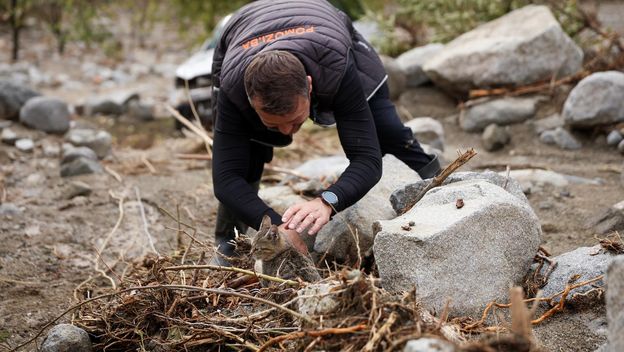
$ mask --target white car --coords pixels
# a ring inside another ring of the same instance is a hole
[[[217,45],[224,28],[232,15],[230,14],[221,19],[214,28],[212,36],[205,41],[198,51],[176,69],[175,85],[177,89],[177,110],[185,117],[192,121],[195,119],[189,100],[187,93],[187,87],[194,107],[198,114],[203,126],[210,129],[212,125],[212,79],[211,75],[214,50]],[[179,130],[183,126],[176,119],[176,126]]]

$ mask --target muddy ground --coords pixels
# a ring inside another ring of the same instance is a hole
[[[177,254],[176,222],[159,211],[159,206],[195,225],[198,239],[209,244],[214,224],[216,201],[212,190],[210,162],[177,159],[177,154],[202,152],[200,140],[182,137],[173,127],[173,120],[163,114],[154,122],[140,122],[122,118],[73,116],[77,122],[109,129],[115,137],[112,155],[102,163],[108,168],[106,173],[65,178],[59,176],[59,156],[45,157],[42,148],[45,144],[61,145],[63,136],[48,135],[13,125],[14,130],[33,137],[37,146],[33,154],[22,153],[10,146],[0,144],[0,155],[7,155],[0,167],[1,203],[13,203],[21,209],[21,214],[0,217],[0,343],[14,346],[33,336],[48,322],[85,295],[88,287],[107,284],[106,279],[97,278],[96,268],[104,268],[97,251],[103,248],[101,258],[109,265],[119,264],[116,270],[122,270],[123,264],[151,251],[145,231],[146,225],[158,252],[167,255]],[[502,171],[508,164],[512,169],[534,167],[602,181],[601,185],[571,185],[565,189],[546,188],[527,195],[542,224],[544,245],[554,256],[582,246],[592,246],[597,243],[588,221],[612,205],[624,199],[624,189],[621,179],[623,157],[607,145],[602,134],[577,134],[584,146],[578,151],[565,151],[541,144],[530,126],[523,124],[511,127],[512,143],[502,150],[490,154],[481,148],[480,135],[463,133],[456,124],[456,117],[441,119],[445,127],[447,159],[451,159],[456,151],[474,147],[479,154],[464,168],[468,170],[492,169]],[[604,328],[604,308],[592,308],[584,312],[570,312],[546,322],[539,335],[549,351],[592,351],[604,341],[604,336],[594,333]],[[292,147],[277,152],[273,165],[292,167],[311,157],[331,154],[340,151],[335,132],[308,127],[303,129]],[[25,49],[24,58],[45,73],[63,72],[78,80],[83,79],[70,68],[88,59],[107,64],[98,51],[78,55],[80,48],[73,48],[63,57],[45,52],[43,44]],[[169,40],[172,44],[133,49],[126,59],[150,65],[165,63],[174,68],[186,58],[188,50]],[[126,86],[107,89],[131,88],[159,103],[166,103],[173,81],[172,74],[151,73]],[[60,97],[72,105],[107,91],[96,81],[85,80],[85,89],[69,91],[52,86],[40,87],[40,91],[46,95]],[[77,180],[87,183],[94,190],[90,196],[67,199],[69,183]],[[554,99],[541,111],[556,110],[559,103]],[[39,43],[42,39],[34,34],[25,42]],[[7,49],[8,41],[4,38],[0,46]],[[60,321],[68,321],[72,315],[67,315]],[[35,350],[32,345],[25,350]]]

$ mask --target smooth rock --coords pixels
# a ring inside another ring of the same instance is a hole
[[[422,144],[427,144],[434,148],[441,150],[444,150],[444,130],[442,124],[438,121],[430,117],[417,117],[405,123],[405,126],[410,128],[417,141]]]
[[[0,205],[0,216],[14,216],[18,215],[22,213],[22,210],[14,204],[12,203],[3,203],[1,204]]]
[[[14,145],[16,141],[21,138],[14,131],[9,128],[4,128],[1,133],[0,136],[0,140],[4,143],[10,145]]]
[[[145,103],[138,101],[133,100],[129,102],[128,106],[128,110],[127,112],[130,117],[142,121],[149,121],[154,120],[154,112],[155,108],[154,105]]]
[[[380,55],[381,60],[383,64],[385,70],[388,76],[387,83],[389,89],[390,95],[390,100],[396,100],[406,89],[407,79],[405,74],[401,68],[398,64],[395,59],[384,55]]]
[[[121,115],[127,111],[130,102],[139,100],[140,98],[139,94],[133,91],[126,91],[120,90],[109,95],[90,99],[85,103],[83,104],[82,109],[85,114],[90,116],[98,114],[117,116]]]
[[[405,108],[410,113],[412,117],[427,116],[434,118],[443,118],[457,113],[457,104],[454,99],[451,98],[438,88],[425,86],[407,89],[399,98],[399,105]]]
[[[624,351],[624,262],[624,256],[618,256],[612,260],[607,270],[606,280],[608,287],[606,293],[607,316],[608,324],[608,351],[613,352]]]
[[[556,129],[552,130],[544,131],[540,136],[540,141],[546,144],[555,145],[562,149],[569,150],[577,150],[582,147],[581,143],[576,140],[568,131],[561,127],[557,127]]]
[[[73,147],[64,149],[63,157],[61,161],[61,164],[69,163],[79,158],[84,158],[93,160],[97,161],[98,158],[95,152],[91,149],[87,147]]]
[[[406,76],[406,84],[408,88],[411,88],[419,86],[430,81],[429,77],[425,73],[422,68],[425,62],[429,60],[444,48],[444,45],[439,43],[432,43],[409,50],[397,57],[396,62],[401,70],[403,71]]]
[[[457,351],[455,347],[452,343],[438,338],[424,337],[423,338],[408,341],[403,350],[403,352],[452,352]]]
[[[375,222],[374,227],[377,232],[374,244],[374,251],[382,286],[389,291],[406,291],[414,288],[425,306],[442,313],[447,298],[452,299],[448,311],[455,316],[467,315],[478,318],[487,304],[492,301],[508,301],[509,287],[520,284],[532,262],[541,240],[541,230],[539,220],[528,204],[500,187],[484,180],[473,180],[453,183],[430,190],[411,210],[395,219]],[[462,207],[457,206],[460,198],[463,202]]]
[[[20,108],[30,99],[40,95],[40,94],[25,86],[9,80],[0,80],[0,119],[17,120],[19,116]]]
[[[487,170],[482,172],[456,172],[450,175],[444,180],[443,185],[446,185],[457,182],[471,180],[484,180],[503,188],[527,204],[530,204],[519,183],[513,179],[492,171]],[[390,197],[390,201],[394,210],[399,214],[408,204],[412,204],[421,191],[427,186],[429,181],[423,180],[417,182],[404,185],[393,192]]]
[[[71,129],[65,136],[66,140],[75,146],[86,146],[93,150],[100,159],[102,159],[110,153],[112,144],[112,136],[107,132],[102,130],[80,129]]]
[[[374,221],[394,218],[396,214],[388,200],[393,191],[407,183],[421,179],[416,172],[392,155],[388,154],[383,157],[383,173],[380,180],[361,200],[334,216],[332,220],[321,229],[316,237],[314,249],[317,253],[326,253],[330,256],[344,262],[356,262],[358,258],[358,245],[360,254],[365,253],[373,244],[374,235],[372,225]],[[357,245],[355,239],[357,235],[358,240]]]
[[[87,197],[92,193],[92,189],[90,185],[80,181],[74,181],[69,183],[65,192],[65,199],[71,199],[75,197],[82,196]]]
[[[552,258],[557,263],[557,267],[553,270],[545,286],[541,288],[543,297],[549,297],[563,290],[566,284],[577,275],[581,275],[574,282],[581,282],[595,278],[601,275],[605,274],[608,264],[615,256],[598,246],[590,247],[581,247],[571,251]],[[596,286],[604,286],[604,280],[599,280],[592,285],[588,285],[572,289],[565,302],[574,305],[584,305],[598,303],[602,301],[601,295],[581,295],[593,289]],[[545,265],[540,273],[544,275],[549,265]],[[529,274],[531,276],[537,265],[536,263]],[[554,298],[554,302],[558,302],[560,297]]]
[[[610,146],[617,146],[624,138],[621,133],[617,130],[612,130],[607,136],[607,144]]]
[[[61,134],[66,132],[70,126],[70,113],[68,105],[64,102],[58,99],[47,97],[34,97],[26,102],[20,111],[20,122],[25,125],[35,129],[50,133],[57,133]]]
[[[594,73],[580,81],[577,85],[570,93],[564,104],[562,114],[567,125],[580,128],[615,123],[624,121],[624,77],[624,73],[617,71],[607,71]]]
[[[568,186],[570,183],[577,184],[582,184],[601,185],[602,181],[595,179],[588,179],[576,176],[561,174],[550,170],[534,169],[521,169],[519,170],[511,170],[509,176],[519,182],[525,194],[527,194],[533,191],[541,191],[545,186],[549,186],[561,188]],[[499,174],[505,175],[506,171]]]
[[[564,127],[564,121],[562,117],[558,114],[554,114],[549,117],[537,120],[530,120],[529,122],[533,127],[535,131],[538,135],[545,131],[550,130],[556,129],[558,127]]]
[[[23,152],[32,152],[34,149],[34,141],[28,138],[22,138],[15,141],[15,147],[19,150]]]
[[[86,331],[70,324],[60,324],[51,328],[41,346],[41,352],[89,352],[93,351],[92,345],[90,341],[89,336]]]
[[[467,108],[460,116],[460,127],[464,130],[470,132],[479,132],[489,125],[494,124],[501,126],[520,123],[534,116],[536,112],[536,105],[540,99],[539,97],[527,98],[521,98],[508,97],[504,98],[499,98],[491,100],[482,100],[485,102]]]
[[[340,297],[331,293],[331,291],[337,287],[340,287],[340,282],[334,282],[310,284],[297,292],[297,296],[301,298],[298,301],[298,311],[302,314],[308,316],[326,315],[334,313],[336,309],[340,304]]]
[[[624,235],[624,200],[612,206],[590,221],[590,225],[597,234],[604,235],[610,233],[614,231],[618,231]]]
[[[82,157],[80,157],[70,162],[61,165],[60,174],[63,177],[68,177],[80,175],[84,174],[99,173],[103,172],[103,168],[97,161],[89,159]]]
[[[617,147],[618,151],[622,154],[624,154],[624,139],[622,142],[621,140]]]
[[[465,92],[473,88],[506,85],[524,85],[551,78],[554,73],[561,77],[573,74],[581,69],[583,55],[582,51],[562,29],[548,7],[544,6],[529,5],[509,13],[460,36],[446,45],[442,51],[424,64],[424,71],[436,84],[449,90]]]
[[[501,149],[510,142],[511,138],[510,134],[505,127],[502,127],[495,124],[491,124],[485,128],[481,138],[482,144],[487,151],[495,151]]]

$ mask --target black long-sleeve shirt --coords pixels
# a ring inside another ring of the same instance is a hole
[[[214,132],[213,159],[213,179],[215,195],[223,204],[248,225],[257,229],[264,214],[270,215],[274,224],[282,224],[281,216],[262,201],[253,187],[247,183],[246,178],[251,173],[250,150],[253,137],[249,121],[243,114],[249,114],[250,107],[238,107],[223,93],[219,93],[217,104],[217,117]],[[336,210],[340,211],[352,205],[360,199],[379,181],[382,171],[381,153],[373,119],[354,62],[350,60],[333,103],[333,111],[340,141],[347,158],[351,162],[339,179],[327,189],[336,194],[339,200]],[[255,118],[260,119],[254,111]]]

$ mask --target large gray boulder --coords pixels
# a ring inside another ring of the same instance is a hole
[[[464,91],[477,87],[488,87],[500,85],[524,85],[550,78],[554,74],[561,76],[573,74],[581,68],[583,52],[562,29],[548,7],[529,5],[478,27],[458,37],[446,45],[444,49],[424,65],[425,72],[436,84],[454,91]]]
[[[391,100],[396,100],[405,91],[407,83],[407,78],[405,74],[394,58],[389,57],[382,54],[380,57],[383,64],[385,70],[388,76],[387,80],[387,84],[389,89],[390,95]]]
[[[464,130],[470,132],[478,132],[483,131],[488,125],[495,124],[502,126],[520,123],[534,116],[536,112],[537,103],[540,101],[540,97],[524,98],[505,97],[486,101],[468,108],[460,116],[460,127]]]
[[[40,94],[25,86],[6,80],[0,80],[0,120],[5,119],[14,120],[18,119],[20,110],[27,101],[32,98],[40,95]]]
[[[453,183],[470,180],[484,180],[503,188],[528,205],[529,203],[527,198],[523,192],[522,188],[518,182],[511,178],[508,178],[503,175],[488,170],[483,172],[456,172],[450,175],[444,180],[443,185],[447,185]],[[413,203],[413,202],[423,189],[427,186],[429,181],[422,180],[416,182],[407,184],[395,190],[390,197],[390,202],[394,210],[398,213],[408,205]]]
[[[464,315],[479,317],[487,304],[492,301],[508,301],[509,287],[520,284],[532,262],[541,240],[541,229],[539,219],[527,203],[498,186],[484,180],[473,180],[453,183],[430,190],[420,202],[408,212],[392,220],[375,222],[377,232],[374,243],[375,256],[383,288],[393,291],[409,290],[415,288],[425,306],[440,312],[444,309],[446,298],[451,298],[450,313],[454,315]]]
[[[607,315],[608,323],[608,347],[607,351],[612,352],[624,351],[624,262],[624,256],[619,256],[613,259],[608,268],[606,278],[608,287],[606,294]]]
[[[21,123],[35,129],[50,133],[57,133],[61,134],[67,132],[70,127],[70,112],[67,104],[59,99],[47,97],[35,97],[27,101],[28,102],[21,108],[19,119]]]
[[[438,43],[433,43],[418,47],[417,47],[406,52],[397,57],[396,62],[406,76],[406,84],[408,88],[411,88],[419,86],[430,81],[429,77],[425,73],[422,68],[425,62],[430,59],[443,49],[445,45]]]
[[[609,71],[605,72],[597,72],[583,79],[570,93],[563,107],[563,116],[566,124],[575,127],[589,127],[606,124],[616,123],[624,120],[624,73],[616,71]]]
[[[107,132],[102,130],[82,129],[72,129],[65,135],[65,139],[76,147],[85,146],[93,150],[100,159],[105,157],[110,153],[112,144],[112,136]]]
[[[590,247],[581,247],[571,251],[552,258],[558,264],[552,272],[545,286],[541,287],[542,293],[542,297],[550,297],[564,290],[566,285],[573,280],[573,283],[578,283],[595,278],[606,273],[607,268],[614,255],[601,248],[601,245]],[[586,285],[571,290],[566,299],[566,302],[573,305],[578,304],[589,304],[599,302],[601,296],[598,292],[596,295],[584,295],[597,286],[604,286],[604,280],[600,280],[591,285]],[[545,274],[548,264],[542,268],[541,274]],[[559,302],[560,295],[553,300],[554,303]]]
[[[407,89],[399,98],[399,105],[403,107],[414,117],[427,116],[435,118],[444,118],[457,113],[457,104],[454,100],[439,89],[434,87],[422,86],[420,87]]]
[[[41,346],[41,352],[89,352],[93,350],[88,334],[82,329],[70,324],[60,324],[51,328]]]
[[[380,181],[358,202],[335,216],[318,234],[315,243],[314,250],[319,253],[325,253],[339,260],[354,262],[358,259],[358,247],[355,240],[356,235],[359,240],[359,254],[363,255],[372,245],[374,236],[372,226],[374,221],[394,218],[396,214],[388,200],[391,193],[396,189],[410,182],[421,179],[418,174],[392,155],[386,155],[383,159],[383,174]]]

